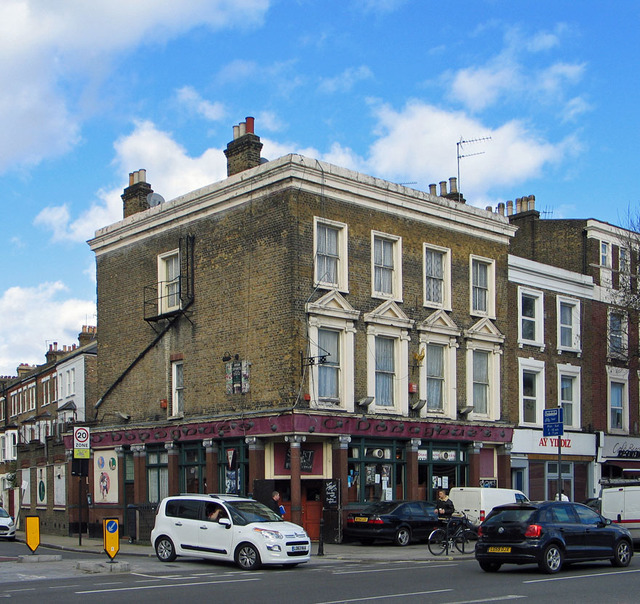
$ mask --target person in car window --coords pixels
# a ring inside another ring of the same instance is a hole
[[[436,503],[437,507],[438,515],[442,517],[448,518],[454,513],[455,509],[453,502],[449,498],[444,490],[438,490],[438,499]]]
[[[217,522],[221,518],[226,517],[224,511],[221,506],[213,504],[208,506],[207,507],[206,513],[208,521]]]

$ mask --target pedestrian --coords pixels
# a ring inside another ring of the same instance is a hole
[[[449,498],[444,490],[438,490],[438,499],[436,503],[437,507],[438,515],[442,517],[449,518],[453,514],[455,510],[454,503]]]
[[[277,514],[282,517],[285,511],[284,506],[280,502],[280,496],[279,492],[274,490],[272,493],[272,496],[267,505],[273,511]]]
[[[565,490],[563,489],[562,488],[560,500],[563,501],[570,501],[568,496],[565,494]],[[555,499],[557,502],[558,500],[558,494],[556,494]]]

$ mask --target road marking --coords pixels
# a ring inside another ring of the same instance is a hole
[[[342,599],[335,601],[328,601],[317,603],[318,604],[346,604],[351,602],[372,601],[387,599],[391,598],[408,597],[420,595],[428,595],[449,592],[454,590],[450,589],[442,589],[440,590],[434,590],[418,592],[400,593],[377,596],[370,596],[362,598]]]
[[[565,576],[525,581],[522,583],[535,583],[552,581],[569,580],[613,575],[616,574],[621,574],[636,573],[640,572],[640,568],[636,570],[614,571],[604,571],[600,573],[595,573],[584,575]]]
[[[179,583],[163,585],[159,585],[137,586],[96,590],[77,591],[76,594],[84,594],[107,593],[144,590],[153,589],[160,589],[180,587],[187,587],[199,585],[213,585],[227,583],[258,581],[259,579],[248,578],[250,579],[227,580],[219,581],[204,581],[196,583],[185,583],[181,584]]]
[[[362,570],[355,570],[351,571],[347,570],[341,571],[335,571],[332,573],[336,575],[353,574],[374,573],[379,572],[383,572],[388,571],[397,572],[398,568],[389,568],[385,569],[377,568],[372,569]],[[442,564],[436,566],[432,564],[432,568],[437,569],[449,567],[457,565],[453,564]]]
[[[508,595],[496,597],[472,600],[461,601],[446,603],[449,604],[479,604],[487,602],[494,602],[511,600],[518,599],[526,598],[529,596],[521,595]]]

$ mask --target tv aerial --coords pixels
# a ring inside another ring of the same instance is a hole
[[[456,143],[457,149],[457,177],[458,191],[462,190],[461,186],[460,167],[460,159],[474,156],[486,153],[483,151],[472,153],[467,153],[463,154],[462,152],[464,149],[464,145],[473,144],[485,141],[491,140],[491,137],[483,137],[474,139],[470,139],[466,140],[461,137],[459,141]]]

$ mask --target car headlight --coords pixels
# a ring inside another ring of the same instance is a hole
[[[283,535],[277,531],[259,528],[254,528],[253,530],[258,533],[262,535],[266,539],[284,539]]]

